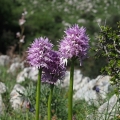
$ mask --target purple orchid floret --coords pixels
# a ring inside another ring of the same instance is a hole
[[[65,31],[65,35],[63,39],[64,40],[61,40],[59,47],[59,51],[60,51],[63,57],[63,58],[68,59],[74,58],[73,57],[81,59],[80,60],[81,63],[83,59],[87,57],[87,54],[89,46],[89,38],[87,34],[86,33],[86,29],[83,27],[79,27],[76,23],[74,26],[70,27]]]
[[[50,43],[48,39],[49,38],[45,38],[41,37],[40,38],[36,38],[35,40],[28,49],[27,53],[28,52],[27,60],[30,65],[37,68],[48,68],[47,62],[48,63],[50,60],[51,62],[50,55],[50,51],[52,50],[53,44]]]
[[[47,63],[48,65],[48,69],[44,68],[46,69],[43,69],[42,80],[42,82],[46,82],[50,84],[53,84],[57,82],[57,80],[62,80],[64,78],[66,70],[66,68],[62,62],[60,57],[60,53],[57,51],[52,51],[50,52],[51,58],[50,59],[52,60]]]

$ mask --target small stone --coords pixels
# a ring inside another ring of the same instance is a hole
[[[6,55],[0,55],[0,66],[8,66],[10,63],[10,57]]]
[[[4,83],[0,82],[0,94],[7,92],[6,91],[6,87]]]

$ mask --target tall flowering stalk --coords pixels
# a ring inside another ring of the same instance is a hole
[[[39,37],[41,38],[35,39],[35,40],[28,49],[27,53],[28,52],[27,60],[31,66],[38,68],[38,72],[39,70],[38,75],[37,87],[36,98],[36,116],[35,120],[39,120],[39,110],[40,100],[40,96],[41,82],[42,72],[44,69],[48,69],[48,64],[51,60],[50,53],[52,49],[53,45],[53,44],[50,43],[48,39],[49,38],[45,38]]]
[[[48,120],[51,120],[51,107],[52,97],[53,93],[54,85],[57,81],[58,79],[61,80],[64,78],[66,69],[62,61],[61,62],[61,57],[59,52],[55,51],[51,51],[50,54],[51,56],[50,57],[51,61],[48,62],[48,67],[49,67],[48,69],[44,69],[44,71],[42,77],[42,82],[45,82],[50,84],[50,91],[48,101]]]
[[[23,42],[24,44],[25,35],[23,35],[24,33],[25,28],[24,25],[26,21],[25,19],[27,14],[27,12],[24,8],[24,12],[22,14],[21,18],[19,20],[19,24],[21,31],[22,32],[17,32],[16,35],[17,38],[19,38],[19,43],[18,41],[19,47],[19,55],[21,51],[20,51],[22,47]]]
[[[76,59],[79,59],[80,61],[80,65],[82,64],[82,60],[87,57],[87,53],[89,46],[89,38],[86,34],[86,29],[83,27],[79,27],[76,23],[74,26],[70,27],[65,31],[65,35],[61,41],[59,47],[59,51],[61,52],[63,59],[68,60],[66,59],[70,59],[71,61],[70,79],[69,93],[68,104],[68,120],[72,120],[72,107],[73,99],[72,101],[73,97],[73,86],[74,70],[74,64]]]

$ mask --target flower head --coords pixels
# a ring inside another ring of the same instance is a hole
[[[20,43],[24,43],[25,35],[23,35],[21,39],[19,41]]]
[[[86,34],[86,29],[83,27],[80,28],[79,26],[75,24],[75,25],[69,28],[65,31],[65,35],[63,39],[60,43],[59,48],[59,50],[64,58],[67,59],[74,58],[72,57],[79,58],[81,60],[85,58],[87,56],[87,52],[89,47],[89,38]]]
[[[46,69],[46,68],[42,70],[44,71],[42,77],[42,82],[46,82],[52,84],[56,83],[58,79],[60,80],[64,78],[66,69],[64,65],[61,60],[60,55],[61,54],[57,51],[51,51],[50,53],[51,57],[49,58],[52,60],[47,62],[48,65],[48,69]]]
[[[16,35],[17,39],[18,38],[21,36],[20,32],[17,32]]]
[[[26,21],[26,19],[25,21],[22,17],[20,20],[19,18],[19,25],[22,26]]]
[[[27,60],[30,65],[34,67],[41,68],[48,68],[47,62],[48,63],[50,60],[51,62],[50,55],[50,51],[52,50],[53,44],[50,43],[48,39],[49,38],[45,38],[41,37],[37,39],[35,39],[35,40],[28,49],[27,53],[28,52]]]

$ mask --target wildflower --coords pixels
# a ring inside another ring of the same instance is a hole
[[[24,43],[25,35],[23,35],[19,42],[22,43]]]
[[[74,72],[74,68],[75,60],[78,58],[80,61],[80,65],[82,61],[85,57],[86,59],[88,49],[89,47],[89,38],[86,34],[86,29],[83,27],[80,28],[76,23],[75,25],[69,28],[65,31],[65,35],[61,41],[59,46],[59,50],[61,54],[61,58],[64,58],[63,62],[66,63],[67,63],[67,59],[70,59],[71,60],[70,77],[69,93],[68,98],[68,119],[71,120],[72,120],[73,115],[72,110],[73,104],[72,106],[73,102],[73,86]]]
[[[50,43],[48,39],[49,38],[45,38],[41,37],[37,39],[35,39],[35,41],[30,45],[32,46],[28,48],[28,53],[27,60],[31,66],[38,68],[39,72],[38,70],[38,79],[37,84],[36,99],[36,116],[35,120],[39,120],[39,110],[40,98],[41,82],[42,71],[45,69],[48,69],[49,67],[48,63],[51,61],[52,61],[50,55],[51,57],[51,53],[53,45],[53,44]]]
[[[59,78],[59,80],[63,79],[63,78],[65,75],[65,70],[66,70],[64,65],[61,59],[60,53],[57,51],[52,51],[54,50],[50,51],[50,56],[51,54],[50,59],[52,60],[47,62],[48,66],[48,69],[44,68],[46,69],[43,69],[44,72],[42,77],[42,81],[45,82],[49,83],[50,85],[50,90],[48,100],[48,120],[51,120],[51,104],[53,93],[54,85],[57,81]]]
[[[86,29],[83,27],[80,28],[76,23],[75,25],[69,28],[65,31],[65,35],[63,39],[60,43],[59,48],[59,50],[64,58],[66,59],[70,59],[74,57],[77,58],[79,58],[82,63],[81,59],[82,60],[87,56],[87,52],[89,47],[89,38],[86,34]]]
[[[60,53],[57,51],[52,51],[54,50],[50,51],[50,56],[51,54],[50,59],[52,60],[47,62],[48,68],[47,69],[43,69],[44,73],[43,71],[42,81],[44,82],[47,82],[51,84],[52,84],[56,83],[58,79],[60,80],[64,78],[66,69],[65,68],[64,64],[62,62],[60,57]]]
[[[24,16],[27,15],[28,12],[24,9],[24,13],[23,11],[22,16],[26,17]]]
[[[24,14],[26,15],[28,13],[25,7],[24,9]]]
[[[50,60],[50,52],[53,46],[54,45],[50,43],[48,39],[49,38],[45,38],[41,37],[37,39],[35,39],[35,40],[31,45],[31,47],[29,47],[27,53],[28,51],[28,55],[27,60],[31,66],[39,68],[48,68],[48,65],[47,64]]]
[[[21,36],[20,32],[17,32],[16,35],[17,39],[18,38]]]
[[[19,18],[19,25],[22,26],[26,21],[26,19],[25,21],[22,17],[20,20]]]

